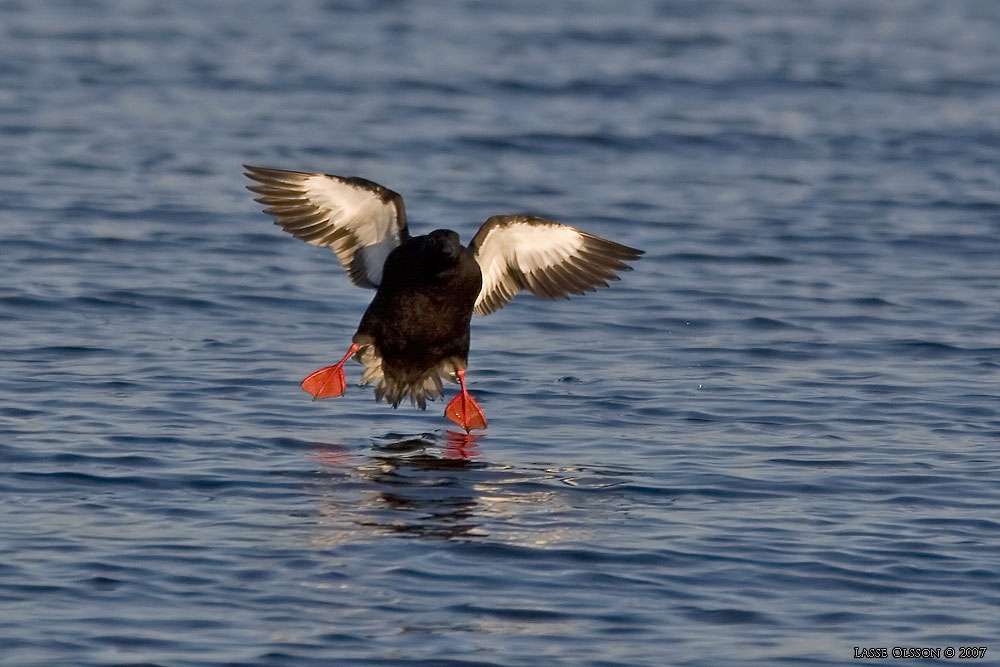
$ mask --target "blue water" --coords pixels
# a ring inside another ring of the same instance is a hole
[[[917,1],[506,2],[12,2],[0,7],[0,665],[843,665],[856,647],[990,647],[983,664],[1000,663],[1000,4],[991,0]],[[485,437],[456,440],[440,410],[390,409],[353,385],[342,399],[312,402],[296,385],[305,374],[342,356],[371,294],[351,286],[329,252],[300,243],[271,224],[244,189],[240,163],[365,176],[405,194],[412,230],[453,227],[467,240],[491,214],[521,212],[549,216],[648,251],[613,289],[553,304],[525,296],[474,326],[469,381],[491,421]]]

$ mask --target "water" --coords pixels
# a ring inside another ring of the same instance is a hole
[[[993,2],[678,2],[468,3],[344,2],[89,2],[0,2],[0,360],[0,664],[7,665],[472,665],[636,665],[847,664],[855,647],[989,646],[984,665],[1000,656],[1000,501],[1000,187],[1000,6]],[[549,216],[648,251],[614,289],[555,304],[525,296],[474,326],[469,382],[491,421],[484,438],[456,440],[439,411],[376,406],[370,388],[351,387],[341,400],[312,402],[296,386],[303,375],[341,356],[371,294],[351,287],[328,252],[298,242],[272,225],[245,192],[240,163],[366,176],[404,193],[413,230],[453,227],[467,240],[490,214],[522,211]]]

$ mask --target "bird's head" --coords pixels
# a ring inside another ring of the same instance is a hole
[[[428,250],[449,262],[453,262],[458,259],[463,249],[458,235],[455,231],[441,229],[432,232],[428,235]]]

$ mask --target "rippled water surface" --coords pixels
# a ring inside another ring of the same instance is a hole
[[[984,645],[1000,657],[1000,85],[1000,4],[987,0],[930,1],[434,3],[396,2],[13,2],[0,8],[0,665],[636,665],[847,664],[855,647]],[[412,230],[453,227],[467,240],[492,213],[527,212],[552,217],[648,251],[613,289],[550,304],[527,296],[474,325],[469,380],[491,421],[485,436],[462,439],[439,412],[375,405],[370,388],[351,387],[342,399],[312,402],[297,386],[302,376],[342,355],[371,293],[351,287],[328,251],[307,246],[275,228],[244,189],[240,163],[366,176],[405,194]]]

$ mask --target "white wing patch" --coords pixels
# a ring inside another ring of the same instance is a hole
[[[494,227],[483,240],[477,256],[483,275],[483,284],[476,306],[476,312],[481,314],[488,295],[494,295],[508,301],[519,291],[538,283],[538,274],[548,268],[563,262],[584,244],[580,232],[570,227],[553,225],[547,226],[514,223],[503,227]]]
[[[383,264],[389,253],[407,237],[405,210],[400,195],[373,182],[358,178],[344,178],[330,175],[270,169],[245,165],[247,176],[260,184],[247,187],[258,195],[256,201],[267,206],[265,212],[275,216],[276,223],[286,231],[311,245],[331,247],[344,267],[353,283],[362,287],[377,287],[381,281]]]
[[[475,305],[475,314],[486,315],[502,308],[521,290],[527,290],[542,298],[555,299],[586,292],[617,278],[615,272],[630,269],[623,261],[637,259],[642,252],[584,232],[570,226],[530,216],[494,216],[484,223],[470,245],[482,270],[483,285]]]

